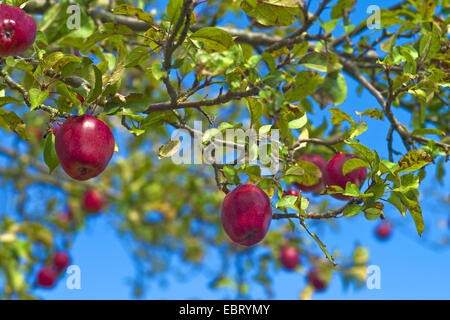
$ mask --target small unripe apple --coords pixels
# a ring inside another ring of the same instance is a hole
[[[316,291],[322,291],[326,289],[328,285],[328,280],[325,274],[317,267],[315,267],[309,271],[307,275],[307,279],[309,283],[313,286]]]
[[[95,190],[90,190],[84,193],[83,202],[83,207],[88,213],[92,213],[94,214],[99,213],[102,209],[104,205],[105,202],[104,197],[99,191]]]
[[[113,155],[115,146],[115,141],[111,130],[106,123],[90,115],[85,114],[81,116],[72,116],[64,122],[56,132],[55,139],[55,147],[57,155],[65,172],[75,180],[84,181],[96,177],[104,171]]]
[[[272,218],[272,209],[270,200],[266,193],[258,187],[253,185],[240,185],[226,195],[222,206],[221,217],[222,224],[225,231],[232,241],[243,246],[252,246],[263,240],[269,228]]]
[[[319,191],[323,188],[325,179],[327,162],[321,157],[317,155],[311,154],[305,154],[300,156],[297,160],[299,160],[313,163],[314,164],[319,168],[322,174],[322,176],[319,181],[315,184],[310,186],[305,185],[295,182],[294,185],[303,192],[312,192]]]
[[[37,281],[37,285],[41,287],[48,288],[53,287],[55,284],[58,277],[58,273],[53,267],[49,266],[45,266],[38,272]]]
[[[356,156],[351,154],[339,153],[329,160],[327,167],[327,173],[325,177],[325,181],[328,186],[331,186],[335,185],[345,189],[347,182],[351,182],[351,183],[356,185],[360,188],[366,178],[367,174],[367,170],[363,167],[355,169],[348,173],[344,177],[342,170],[345,162],[351,159],[359,158]],[[334,198],[342,200],[348,200],[352,198],[351,196],[346,196],[338,193],[336,194],[331,194]]]
[[[285,196],[293,196],[298,197],[299,194],[297,190],[293,189],[288,189],[290,190],[286,190],[283,194],[283,198]]]
[[[382,222],[376,227],[375,232],[377,237],[381,240],[384,240],[389,239],[392,233],[392,226],[390,223],[386,222]]]
[[[68,265],[69,265],[70,259],[69,255],[65,252],[59,251],[60,252],[56,252],[53,259],[53,263],[55,267],[56,267],[58,271],[62,271],[65,270]]]
[[[36,35],[36,23],[34,19],[26,14],[22,9],[5,4],[0,4],[0,56],[5,57],[18,55],[26,51],[34,43]]]
[[[299,264],[300,263],[299,252],[296,248],[290,246],[286,246],[281,249],[280,260],[282,265],[288,270],[294,270]]]

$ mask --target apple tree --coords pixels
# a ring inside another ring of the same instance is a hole
[[[0,176],[5,190],[0,223],[0,297],[33,299],[35,286],[51,287],[70,262],[70,246],[89,218],[110,214],[120,235],[126,239],[140,272],[134,288],[136,296],[142,294],[148,280],[158,278],[171,270],[171,257],[178,256],[187,264],[199,269],[206,263],[204,258],[212,249],[222,257],[222,267],[211,275],[211,289],[231,288],[245,298],[252,286],[262,285],[270,298],[273,293],[272,283],[274,271],[283,268],[306,274],[307,284],[299,297],[309,299],[314,291],[326,290],[332,274],[339,273],[346,282],[364,285],[369,257],[368,248],[357,246],[349,257],[339,255],[339,248],[322,240],[314,225],[333,224],[360,214],[384,224],[377,234],[381,239],[391,235],[390,216],[413,220],[419,237],[426,228],[418,192],[423,180],[443,181],[450,148],[448,5],[447,1],[411,0],[376,9],[358,24],[353,16],[356,0],[303,0],[177,0],[161,1],[7,0],[0,7]],[[369,128],[367,119],[389,124],[389,130],[378,133],[389,151],[384,159],[374,147],[359,140]],[[368,93],[377,100],[377,105],[364,105],[364,111],[346,112],[342,108],[348,96]],[[347,89],[349,78],[359,84],[356,93]],[[327,115],[322,123],[311,121],[317,113]],[[435,176],[425,176],[425,168],[434,167]],[[410,121],[400,121],[398,113],[408,113]],[[448,198],[441,201],[448,209]]]

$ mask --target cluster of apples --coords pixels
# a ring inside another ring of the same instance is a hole
[[[94,178],[104,171],[114,152],[115,144],[113,135],[109,127],[102,121],[88,114],[79,116],[73,116],[66,120],[61,127],[55,130],[55,146],[57,155],[64,170],[68,175],[77,180],[82,181]],[[0,4],[0,57],[16,56],[24,52],[33,45],[36,37],[37,28],[35,20],[21,9],[17,7],[4,4]],[[84,98],[78,94],[78,98],[83,104]]]
[[[47,265],[40,269],[37,275],[37,285],[44,288],[50,288],[55,285],[57,280],[70,263],[70,258],[67,252],[59,251],[54,254],[51,265]]]

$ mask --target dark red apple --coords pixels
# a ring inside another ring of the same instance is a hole
[[[288,270],[294,270],[299,264],[300,263],[299,252],[296,248],[290,246],[286,246],[281,249],[281,251],[280,260],[282,265]]]
[[[37,281],[37,285],[41,287],[48,288],[53,287],[55,284],[58,277],[58,273],[53,267],[49,266],[45,266],[38,272]]]
[[[307,275],[307,277],[308,283],[312,285],[316,291],[322,291],[326,289],[328,285],[328,280],[323,272],[317,267],[315,267],[309,271]]]
[[[68,265],[69,265],[70,259],[69,255],[65,252],[59,251],[60,252],[56,252],[53,259],[53,263],[57,270],[61,271],[65,270]]]
[[[270,200],[266,193],[258,187],[253,185],[240,185],[226,195],[222,206],[221,219],[223,227],[230,239],[236,243],[245,246],[252,246],[263,240],[269,228],[272,218],[272,209]]]
[[[290,190],[286,190],[283,194],[283,198],[285,196],[289,196],[287,195],[298,197],[299,194],[297,190],[293,189],[288,189]]]
[[[296,160],[300,160],[313,163],[314,164],[320,169],[322,173],[322,177],[320,178],[319,182],[313,185],[309,186],[305,185],[295,182],[294,185],[303,192],[313,192],[318,191],[323,188],[324,184],[324,178],[326,174],[326,168],[327,164],[325,160],[321,157],[317,155],[311,154],[304,154],[306,155],[302,155]]]
[[[90,190],[86,192],[85,192],[83,200],[83,208],[89,213],[99,213],[102,209],[104,205],[104,197],[101,193],[96,190]]]
[[[377,237],[381,240],[384,240],[389,239],[392,233],[392,226],[390,223],[386,222],[382,222],[376,227],[375,232]]]
[[[111,130],[106,123],[90,115],[85,114],[81,116],[73,116],[66,120],[57,131],[55,137],[55,147],[57,155],[65,172],[75,180],[84,181],[95,177],[104,171],[114,153],[115,141]]]
[[[347,182],[351,182],[351,183],[356,185],[360,188],[367,176],[367,171],[365,167],[358,168],[348,173],[344,177],[342,170],[345,162],[351,159],[359,158],[355,155],[349,154],[339,153],[329,160],[327,167],[327,173],[325,177],[325,181],[328,186],[332,186],[335,185],[345,189]],[[351,196],[346,196],[338,193],[336,194],[331,194],[334,198],[342,200],[348,200],[352,198]]]
[[[0,4],[0,56],[6,57],[9,56],[15,56],[25,52],[34,43],[36,35],[36,24],[34,19],[26,14],[22,9],[5,4]]]

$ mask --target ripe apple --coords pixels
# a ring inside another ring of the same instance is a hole
[[[66,120],[56,132],[55,139],[55,147],[57,155],[65,172],[75,180],[84,181],[95,177],[104,171],[113,155],[115,146],[115,141],[111,130],[106,123],[90,115],[85,114],[81,116],[73,116]]]
[[[381,240],[384,240],[389,239],[392,233],[392,226],[390,223],[386,222],[382,222],[376,227],[375,232],[377,237]]]
[[[351,183],[356,185],[360,188],[364,181],[367,175],[367,171],[365,167],[358,168],[348,173],[344,176],[342,172],[342,169],[346,161],[351,159],[358,158],[357,156],[343,153],[339,153],[329,160],[327,167],[327,173],[325,176],[325,181],[328,186],[337,185],[345,190],[347,182],[351,182]],[[334,198],[342,200],[348,200],[352,198],[351,196],[346,196],[338,193],[336,194],[331,194]]]
[[[300,156],[297,160],[300,160],[313,163],[314,164],[320,169],[322,173],[322,177],[320,178],[319,182],[313,185],[309,186],[305,185],[295,182],[294,185],[299,189],[304,192],[313,192],[318,191],[323,188],[324,184],[324,178],[326,174],[326,168],[327,164],[325,160],[321,157],[317,155],[311,154],[305,154]]]
[[[57,270],[61,272],[61,271],[65,270],[68,265],[70,261],[70,259],[69,255],[65,252],[59,251],[60,252],[56,252],[53,259],[53,263]]]
[[[272,218],[272,211],[270,199],[265,192],[258,187],[253,185],[240,185],[226,195],[223,203],[221,217],[222,224],[225,231],[232,241],[244,246],[251,246],[263,240],[269,228]]]
[[[0,56],[5,57],[18,55],[26,51],[34,43],[36,35],[36,23],[34,19],[26,14],[22,9],[5,4],[0,4]]]
[[[37,285],[41,287],[48,288],[53,287],[55,284],[58,277],[58,273],[53,267],[49,266],[45,266],[38,272],[37,281]]]
[[[281,250],[280,260],[282,265],[288,270],[293,270],[299,265],[300,261],[299,256],[299,252],[296,248],[288,246],[284,246]]]
[[[328,280],[325,275],[318,267],[315,267],[309,271],[307,275],[307,279],[309,283],[313,286],[316,291],[322,291],[326,289],[328,285]]]
[[[84,193],[83,204],[83,208],[89,213],[95,213],[93,214],[99,213],[102,209],[104,205],[105,202],[104,197],[99,191],[95,190],[90,190]]]
[[[283,194],[283,198],[285,196],[289,196],[287,195],[298,197],[299,194],[297,190],[293,189],[288,189],[290,190],[286,190]]]

